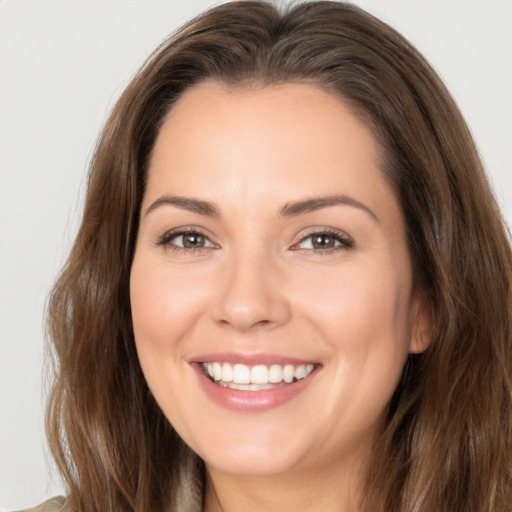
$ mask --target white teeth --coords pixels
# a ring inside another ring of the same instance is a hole
[[[225,382],[231,382],[233,379],[233,369],[231,365],[226,363],[222,365],[222,378],[221,380]]]
[[[283,374],[284,380],[286,383],[290,383],[293,381],[295,370],[294,366],[290,365],[286,365],[284,368]]]
[[[278,384],[283,382],[287,384],[306,378],[314,369],[313,364],[295,366],[290,364],[284,365],[274,364],[269,366],[263,365],[256,365],[251,367],[243,364],[238,364],[232,365],[229,363],[214,362],[203,364],[203,371],[215,381],[223,386],[238,389],[250,390],[271,389],[273,384]]]
[[[233,368],[233,382],[237,384],[251,384],[251,374],[250,369],[248,366],[241,364],[235,364]]]
[[[222,378],[222,368],[220,364],[218,363],[213,363],[213,376],[215,380],[221,380]]]
[[[269,384],[243,384],[227,383],[221,382],[217,383],[224,387],[226,387],[231,389],[235,389],[249,391],[257,391],[271,389],[275,386]]]
[[[301,365],[297,367],[296,367],[294,375],[297,380],[299,380],[305,377],[306,375],[306,370],[305,365]]]
[[[251,384],[268,384],[269,380],[268,379],[268,368],[263,365],[258,365],[251,368]]]
[[[269,382],[272,383],[278,383],[282,381],[283,379],[283,371],[281,365],[280,365],[275,364],[270,367],[269,372]]]

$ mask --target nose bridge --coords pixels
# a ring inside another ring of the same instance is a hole
[[[279,271],[275,259],[269,251],[262,248],[256,249],[247,247],[242,251],[235,253],[226,262],[226,269],[223,273],[223,281],[213,309],[213,319],[217,322],[230,325],[238,331],[247,331],[258,328],[276,326],[284,323],[289,319],[290,310],[288,302],[283,291],[278,284]]]

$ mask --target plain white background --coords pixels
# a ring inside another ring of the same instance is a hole
[[[43,315],[46,296],[71,244],[79,220],[87,166],[98,134],[110,109],[123,88],[152,49],[177,26],[215,2],[209,0],[90,0],[83,2],[64,0],[0,0],[0,408],[0,508],[6,510],[33,505],[62,490],[45,459],[42,421],[44,398],[42,394]],[[356,0],[358,4],[397,28],[420,49],[444,78],[470,124],[508,222],[512,224],[512,0]]]

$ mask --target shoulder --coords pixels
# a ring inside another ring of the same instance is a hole
[[[50,499],[46,501],[40,505],[33,508],[23,510],[18,512],[66,512],[67,508],[65,505],[65,497],[56,497]]]

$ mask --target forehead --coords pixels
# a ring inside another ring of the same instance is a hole
[[[160,193],[194,196],[199,195],[213,201],[236,197],[240,201],[284,202],[304,197],[339,193],[356,196],[358,200],[382,203],[383,195],[390,198],[390,189],[380,169],[380,147],[369,128],[354,114],[349,106],[334,95],[313,84],[291,83],[255,88],[230,88],[215,81],[192,87],[181,96],[162,125],[150,161],[147,194],[150,200]]]
[[[163,124],[159,139],[174,137],[187,136],[191,133],[207,133],[210,141],[215,132],[220,137],[228,130],[236,127],[238,138],[247,137],[252,142],[273,138],[277,144],[281,145],[301,139],[308,139],[312,142],[315,135],[320,135],[315,143],[324,140],[326,144],[333,141],[339,144],[341,135],[348,143],[362,142],[366,153],[377,160],[381,149],[368,126],[355,114],[349,102],[313,83],[288,83],[257,87],[229,86],[222,83],[209,81],[192,87],[185,91],[173,106]],[[301,147],[294,147],[294,153],[300,152]]]

